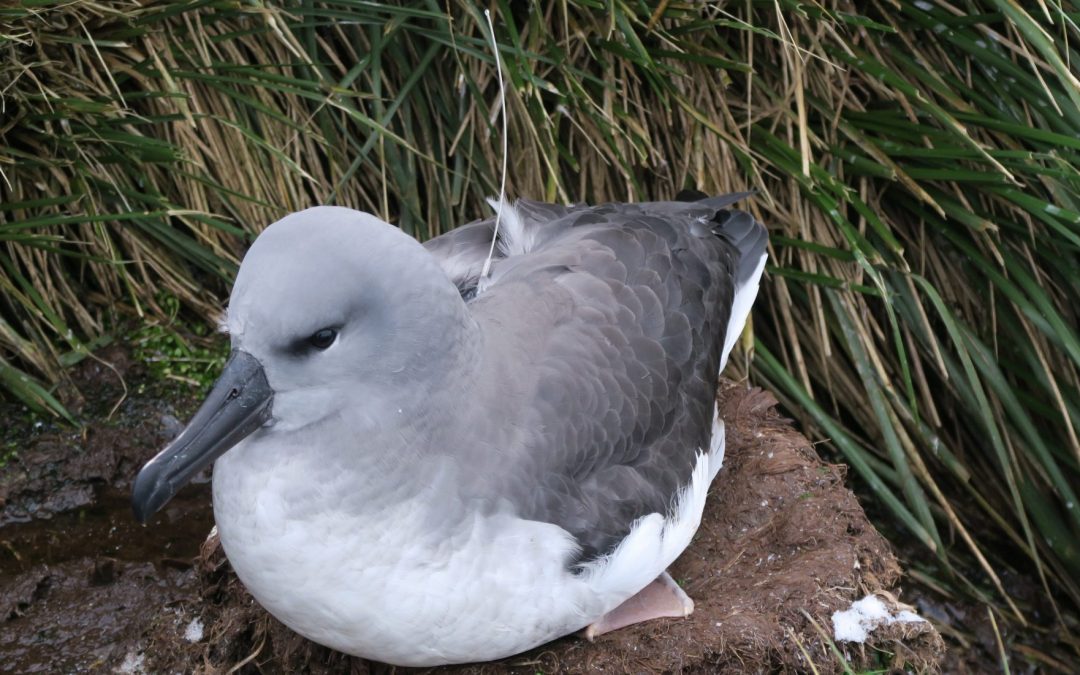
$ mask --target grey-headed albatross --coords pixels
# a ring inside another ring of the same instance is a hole
[[[767,230],[746,213],[728,208],[746,195],[728,195],[694,201],[561,206],[521,200],[504,209],[491,274],[480,278],[493,233],[493,219],[468,224],[422,244],[372,215],[340,207],[317,207],[287,216],[260,234],[242,261],[224,321],[233,351],[218,382],[184,431],[141,470],[134,487],[135,514],[144,522],[198,471],[213,462],[213,507],[221,544],[237,575],[258,602],[293,630],[332,649],[393,664],[418,666],[498,659],[584,628],[590,636],[650,618],[688,615],[694,604],[664,571],[688,545],[699,524],[709,486],[722,464],[725,435],[715,402],[717,379],[751,309],[766,259]]]

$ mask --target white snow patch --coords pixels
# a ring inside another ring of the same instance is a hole
[[[142,675],[146,673],[145,666],[145,654],[129,651],[116,671],[124,675]]]
[[[195,643],[201,641],[204,635],[204,625],[200,618],[196,617],[187,626],[184,633],[184,639],[191,643]]]
[[[926,621],[910,610],[903,610],[893,615],[881,599],[872,594],[853,603],[849,609],[834,612],[832,618],[835,640],[863,643],[877,627],[898,622],[908,623]]]

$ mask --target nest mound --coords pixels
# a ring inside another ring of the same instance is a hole
[[[592,643],[573,635],[499,662],[423,670],[434,673],[716,672],[843,671],[844,665],[833,650],[834,643],[852,668],[935,670],[945,650],[941,638],[928,622],[897,622],[875,628],[864,643],[833,642],[832,614],[868,594],[877,594],[894,612],[902,608],[891,594],[902,572],[886,541],[870,524],[855,497],[844,485],[845,467],[822,463],[807,439],[776,411],[776,400],[767,392],[726,382],[719,395],[728,435],[725,465],[714,483],[701,526],[692,544],[670,571],[696,603],[695,612],[686,619],[658,620],[607,634]],[[206,541],[196,567],[201,583],[200,601],[169,609],[152,623],[143,642],[149,670],[226,670],[243,663],[263,672],[383,672],[387,667],[332,652],[294,634],[255,604],[231,571],[215,538]],[[205,638],[193,642],[183,633],[194,621],[205,627]]]
[[[142,460],[177,431],[197,402],[191,395],[139,383],[146,378],[120,347],[101,352],[112,365],[106,370],[98,360],[85,362],[75,374],[93,397],[85,402],[87,416],[98,421],[79,432],[61,429],[32,430],[14,438],[20,454],[0,469],[0,629],[0,662],[15,672],[70,672],[105,669],[120,672],[240,672],[379,673],[388,667],[330,651],[293,634],[259,607],[238,582],[215,539],[204,540],[211,521],[207,483],[186,487],[147,529],[137,525],[130,514],[130,482]],[[845,668],[832,645],[853,670],[936,669],[944,650],[941,638],[926,621],[881,623],[863,643],[833,641],[832,614],[871,592],[893,613],[902,609],[891,594],[902,573],[887,543],[871,526],[853,494],[844,487],[844,467],[822,463],[808,441],[780,416],[770,393],[726,382],[718,395],[728,432],[726,464],[714,482],[700,530],[670,572],[696,602],[695,612],[686,619],[659,620],[613,632],[591,643],[574,635],[499,662],[433,669],[441,673],[713,672],[838,672]],[[0,429],[23,429],[19,411],[0,408]],[[138,386],[124,399],[119,376]]]

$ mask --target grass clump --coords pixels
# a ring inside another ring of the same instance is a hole
[[[913,571],[947,593],[994,605],[1010,623],[1053,633],[1061,649],[1077,657],[1076,614],[1080,604],[1080,333],[1080,85],[1074,72],[1080,11],[1074,2],[1019,4],[1002,0],[798,3],[754,1],[729,5],[669,2],[491,4],[508,82],[512,194],[559,201],[666,198],[688,186],[711,192],[757,189],[750,208],[773,228],[771,276],[755,318],[752,373],[835,448],[876,498],[880,518],[917,540],[928,555]],[[500,139],[494,125],[499,100],[484,19],[472,3],[373,4],[338,0],[318,3],[25,3],[2,9],[0,84],[6,115],[0,130],[0,379],[10,395],[60,413],[50,386],[64,377],[59,354],[81,351],[123,317],[162,321],[173,312],[159,298],[174,297],[191,313],[212,317],[249,236],[287,212],[315,203],[337,203],[372,211],[422,238],[486,213],[482,199],[498,190]],[[1005,580],[1013,575],[1032,575],[1040,592],[1019,597]],[[197,368],[202,356],[173,344],[183,362]]]
[[[137,327],[128,338],[136,360],[147,365],[154,379],[179,382],[200,391],[206,391],[212,386],[227,357],[229,347],[227,339],[216,340],[212,338],[212,330],[206,322],[182,322],[179,318],[180,300],[172,296],[158,297],[158,305],[168,313],[163,321],[151,320]]]

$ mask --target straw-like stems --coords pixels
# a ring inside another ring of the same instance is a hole
[[[511,194],[562,201],[668,198],[682,188],[759,191],[746,206],[772,227],[772,267],[755,319],[757,380],[772,387],[801,421],[829,439],[877,500],[876,510],[926,548],[914,572],[938,588],[996,604],[999,620],[1044,622],[1004,581],[1007,572],[1034,573],[1065,640],[1080,600],[1080,441],[1080,172],[1080,111],[1074,74],[1077,10],[1075,3],[1040,3],[1036,12],[1009,1],[870,3],[755,0],[741,3],[580,3],[491,4],[507,79]],[[287,211],[333,201],[378,213],[422,238],[487,213],[482,198],[497,193],[501,157],[496,76],[480,9],[469,3],[390,5],[341,0],[283,5],[110,3],[32,4],[2,10],[0,162],[0,379],[9,393],[59,413],[51,385],[64,377],[61,365],[126,316],[162,315],[162,297],[178,297],[191,312],[214,315],[247,237]]]

